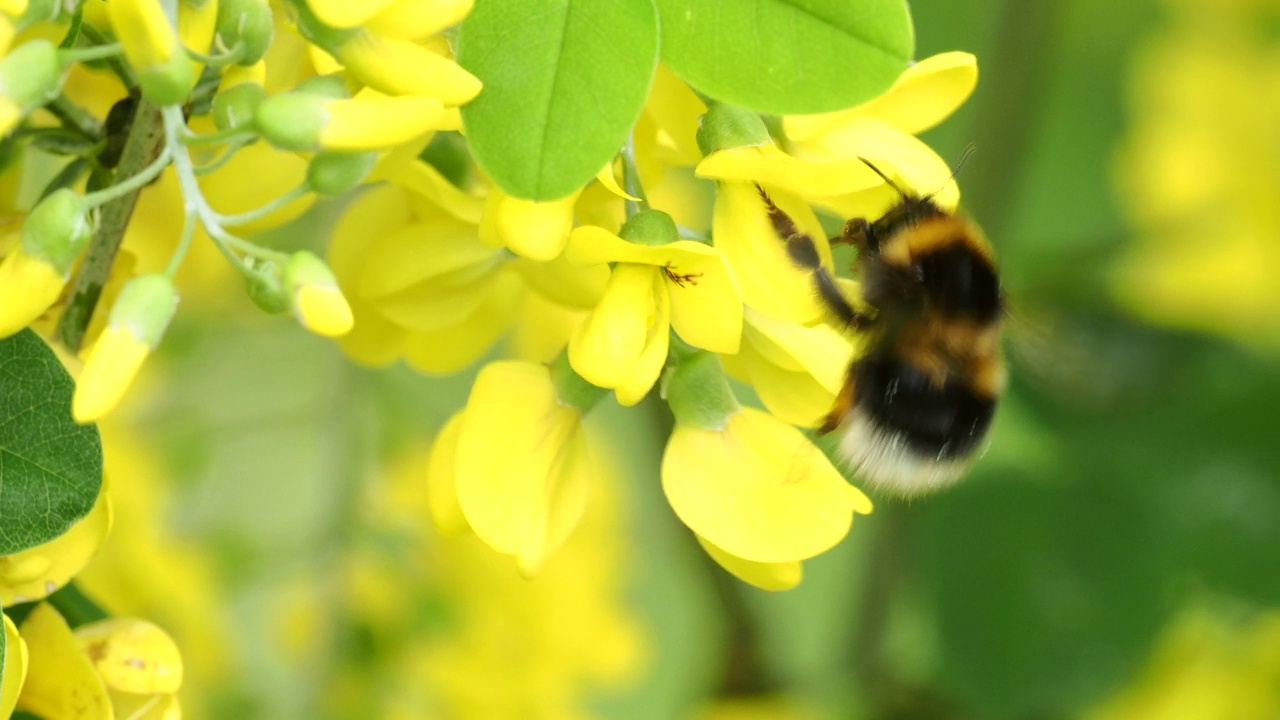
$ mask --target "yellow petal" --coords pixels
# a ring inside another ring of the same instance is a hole
[[[72,412],[74,419],[81,424],[96,421],[111,411],[121,399],[152,349],[150,345],[140,340],[127,328],[109,326],[102,334],[89,353],[77,382],[73,397]]]
[[[491,210],[486,206],[486,221],[492,222],[492,230],[499,243],[519,255],[541,261],[551,260],[560,254],[566,245],[573,222],[573,208],[580,191],[556,201],[530,201],[503,195],[498,190],[492,189],[497,199]]]
[[[570,339],[568,350],[569,360],[575,371],[590,383],[605,388],[616,388],[631,381],[640,369],[638,364],[648,347],[661,335],[667,335],[668,325],[659,326],[658,295],[667,293],[659,278],[659,271],[649,266],[623,263],[615,267],[604,295],[598,305]]]
[[[403,170],[395,174],[393,180],[396,184],[429,201],[458,219],[476,225],[480,222],[484,205],[483,199],[465,192],[450,182],[433,167],[427,163],[420,161],[415,161],[406,165]]]
[[[788,370],[770,362],[749,344],[745,343],[737,358],[737,363],[729,365],[733,376],[751,385],[766,408],[781,420],[801,427],[812,428],[819,427],[834,404],[836,393],[824,387],[811,375],[802,371]]]
[[[3,657],[3,673],[0,677],[0,718],[7,720],[11,715],[17,701],[28,671],[28,652],[25,640],[21,637],[11,619],[6,615],[3,619],[5,642]]]
[[[663,487],[671,507],[687,526],[727,553],[753,562],[776,563],[799,561],[821,553],[838,543],[848,531],[854,512],[870,512],[870,501],[859,491],[848,484],[825,456],[796,429],[759,410],[745,408],[731,416],[722,431],[677,426],[667,445],[662,464]]]
[[[482,83],[451,60],[411,41],[378,36],[364,31],[342,44],[338,52],[338,59],[352,75],[368,86],[380,92],[395,96],[420,96],[438,99],[442,105],[454,106],[468,103],[481,91]]]
[[[338,338],[339,345],[355,362],[372,367],[381,367],[391,364],[400,356],[408,331],[403,327],[392,322],[379,313],[372,305],[356,300],[352,300],[353,325],[351,332]]]
[[[591,465],[578,411],[558,403],[548,367],[519,361],[489,363],[477,377],[463,416],[455,465],[458,501],[468,522],[478,536],[497,551],[517,556],[522,571],[530,572],[569,535],[584,511]]]
[[[17,708],[48,718],[62,718],[78,720],[111,720],[113,715],[105,686],[61,615],[45,602],[35,607],[23,622],[20,630],[28,649],[28,674],[17,703]]]
[[[50,263],[30,256],[18,246],[0,262],[0,338],[11,336],[26,327],[48,310],[61,294],[66,278]]]
[[[358,297],[356,280],[370,254],[370,238],[379,238],[402,229],[413,221],[408,194],[399,187],[389,184],[379,184],[365,190],[349,205],[333,231],[326,258],[344,290],[350,295]]]
[[[862,167],[858,174],[870,172],[861,159],[869,161],[907,191],[920,195],[929,195],[943,208],[954,208],[960,196],[948,164],[927,145],[918,139],[895,128],[878,118],[869,116],[853,116],[822,134],[802,142],[792,142],[792,152],[803,162],[845,165],[853,171],[856,164]],[[827,198],[845,196],[880,186],[883,181],[877,178],[876,182],[839,191],[807,192],[806,197],[816,202],[829,205]]]
[[[106,5],[114,33],[124,48],[125,55],[131,66],[138,68],[150,68],[166,65],[175,53],[181,52],[177,36],[164,11],[159,0],[117,0]]]
[[[858,191],[881,184],[883,180],[855,157],[840,156],[833,153],[811,153],[807,159],[785,153],[770,141],[764,145],[735,147],[716,151],[705,157],[697,166],[695,172],[698,177],[727,181],[761,184],[771,189],[776,188],[807,197],[839,195]]]
[[[750,561],[729,554],[700,536],[696,536],[699,543],[712,559],[723,568],[745,582],[767,591],[780,591],[792,589],[800,583],[803,577],[802,564],[798,561],[779,563],[762,563]]]
[[[369,239],[363,268],[358,281],[358,291],[361,297],[370,300],[387,298],[426,282],[441,282],[451,278],[450,285],[462,284],[468,278],[485,274],[495,267],[499,258],[494,250],[479,242],[475,225],[443,216],[404,226],[381,237]]]
[[[632,406],[641,401],[657,381],[665,364],[669,350],[671,312],[669,295],[659,287],[655,292],[654,316],[643,352],[636,360],[627,378],[616,387],[616,399],[621,406]]]
[[[437,530],[446,537],[454,537],[462,534],[469,529],[457,499],[455,471],[458,439],[461,428],[462,412],[452,416],[438,432],[432,447],[426,475],[428,501],[431,517]]]
[[[652,85],[643,112],[653,119],[657,145],[668,148],[671,154],[666,163],[676,165],[696,165],[701,157],[696,138],[700,116],[706,112],[706,106],[686,83],[678,78],[665,64],[660,64],[655,72]]]
[[[614,167],[614,161],[612,160],[606,164],[596,176],[597,181],[616,196],[633,201],[639,201],[640,198],[630,195],[619,185],[615,176]]]
[[[565,256],[575,264],[600,264],[617,262],[650,265],[664,268],[663,277],[671,299],[672,324],[684,340],[697,347],[719,352],[737,352],[742,326],[742,298],[734,278],[718,250],[702,243],[685,240],[654,246],[629,242],[602,228],[594,226],[580,226],[571,232]]]
[[[109,689],[136,694],[172,694],[179,690],[183,677],[183,665],[180,652],[175,642],[163,629],[147,621],[133,618],[112,618],[91,623],[78,627],[74,633],[84,654],[92,661],[100,677]]]
[[[574,309],[553,301],[536,292],[527,294],[521,306],[508,343],[509,355],[515,358],[549,364],[564,350],[571,336],[588,315],[587,311]]]
[[[521,282],[514,272],[504,269],[493,278],[474,312],[468,316],[457,318],[454,325],[430,331],[412,331],[405,336],[402,350],[406,361],[417,371],[433,374],[445,374],[455,372],[472,363],[488,350],[509,328],[525,291]]]
[[[90,512],[71,527],[68,531],[47,543],[11,555],[0,557],[0,603],[6,606],[16,603],[42,599],[68,583],[76,575],[85,568],[101,546],[111,528],[113,517],[110,496],[104,484]]]
[[[354,321],[352,310],[338,287],[334,285],[302,285],[295,292],[293,302],[294,312],[301,324],[311,332],[326,337],[339,337],[351,331]]]
[[[352,28],[362,24],[392,4],[394,0],[363,0],[359,2],[353,2],[349,0],[308,0],[308,6],[322,22],[335,28]]]
[[[978,78],[976,59],[972,54],[963,52],[946,52],[926,58],[907,69],[888,91],[873,99],[850,110],[814,115],[784,117],[784,132],[790,139],[804,141],[829,131],[855,116],[874,116],[906,133],[915,135],[936,125],[957,109],[972,93]]]
[[[574,309],[591,309],[600,301],[608,284],[610,273],[608,266],[603,264],[589,265],[575,264],[562,255],[550,261],[540,262],[518,257],[512,264],[530,287],[549,299]]]
[[[847,335],[827,325],[805,326],[773,320],[759,313],[748,310],[744,338],[766,359],[786,370],[806,372],[831,393],[837,392],[844,383],[846,372],[854,353],[854,345]]]
[[[717,194],[713,220],[713,231],[717,248],[736,279],[744,304],[777,320],[798,323],[811,323],[824,317],[825,310],[818,300],[811,273],[796,266],[787,253],[783,239],[779,238],[768,218],[764,204],[754,186],[740,183],[722,183]],[[829,244],[816,217],[807,205],[786,192],[773,192],[771,197],[778,206],[790,215],[802,232],[811,234],[826,267],[831,268]]]
[[[364,23],[364,27],[372,32],[391,38],[416,39],[431,35],[459,23],[471,10],[475,0],[395,0],[379,13]]]
[[[442,107],[438,99],[425,96],[390,97],[362,91],[356,98],[331,100],[325,103],[326,120],[319,136],[319,143],[324,149],[342,151],[366,151],[387,149],[412,140],[434,129],[441,114]]]

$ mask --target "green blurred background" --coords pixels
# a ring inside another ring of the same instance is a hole
[[[633,623],[633,645],[608,682],[569,680],[566,691],[582,695],[582,717],[635,718],[1269,718],[1280,717],[1280,641],[1257,620],[1280,603],[1280,372],[1273,361],[1280,320],[1267,295],[1224,263],[1186,272],[1193,313],[1168,304],[1166,261],[1218,248],[1254,248],[1268,280],[1280,267],[1276,250],[1280,191],[1280,3],[1242,0],[912,0],[920,58],[951,49],[975,52],[982,73],[977,92],[956,115],[924,138],[944,157],[957,160],[970,142],[978,149],[959,176],[966,209],[984,226],[1000,257],[1015,312],[1009,334],[1012,385],[993,432],[991,449],[966,482],[937,496],[905,502],[883,496],[839,548],[806,564],[806,579],[795,591],[770,596],[739,583],[708,562],[662,498],[656,469],[669,419],[659,403],[599,412],[614,437],[620,513],[600,521],[619,547],[611,559],[622,580],[613,602]],[[159,539],[202,569],[200,590],[138,592],[134,604],[184,640],[194,675],[184,703],[191,717],[498,717],[496,709],[468,715],[432,697],[439,673],[413,678],[406,648],[442,643],[468,612],[468,595],[431,582],[431,531],[389,527],[366,500],[387,484],[382,467],[424,443],[464,401],[473,373],[449,379],[355,368],[329,343],[247,311],[243,318],[178,316],[128,432],[168,479],[154,490]],[[1187,171],[1191,202],[1161,206],[1142,193],[1171,177],[1159,158],[1183,158],[1200,142],[1254,162],[1236,172]],[[1190,612],[1203,614],[1230,650],[1197,685],[1174,670],[1222,645],[1178,645],[1168,634]],[[1166,62],[1163,48],[1192,47],[1217,74],[1196,75]],[[511,676],[499,664],[473,681],[499,695]],[[1221,688],[1262,698],[1244,708],[1213,699]],[[514,701],[507,717],[560,717]],[[550,650],[507,657],[519,673]],[[1242,213],[1257,213],[1250,233],[1227,230]],[[1165,95],[1180,97],[1182,115],[1161,110]],[[406,686],[423,695],[430,712],[417,713]],[[1179,698],[1162,710],[1141,697]]]

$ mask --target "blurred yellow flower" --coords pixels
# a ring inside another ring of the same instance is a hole
[[[541,261],[549,261],[560,255],[568,241],[574,218],[574,206],[579,196],[577,192],[559,200],[541,202],[510,197],[495,187],[489,190],[480,229],[480,238],[492,247],[506,247],[518,255]]]
[[[1082,716],[1087,720],[1267,720],[1280,716],[1280,613],[1272,609],[1244,622],[1234,621],[1207,609],[1199,608],[1182,613],[1164,632],[1145,671],[1134,683]]]
[[[1113,279],[1112,292],[1131,311],[1149,321],[1220,335],[1273,351],[1280,347],[1280,285],[1274,281],[1280,270],[1280,223],[1271,208],[1280,186],[1280,172],[1272,159],[1279,148],[1274,130],[1280,115],[1272,99],[1280,74],[1274,61],[1278,46],[1273,34],[1258,32],[1264,11],[1259,3],[1218,3],[1202,0],[1164,3],[1166,20],[1137,56],[1132,68],[1131,125],[1119,155],[1118,175],[1126,210],[1138,234]]]
[[[159,0],[113,0],[106,5],[111,27],[124,47],[126,58],[138,74],[138,81],[145,95],[159,104],[174,104],[183,101],[194,85],[197,75],[194,63],[187,55]]]
[[[0,676],[0,718],[8,719],[15,707],[28,670],[28,654],[26,644],[12,621],[6,614],[3,618],[3,629],[5,638],[3,672]]]
[[[49,718],[81,718],[85,720],[110,720],[113,716],[110,699],[105,685],[64,619],[55,609],[45,602],[34,607],[19,628],[28,650],[28,672],[17,702],[18,709]]]

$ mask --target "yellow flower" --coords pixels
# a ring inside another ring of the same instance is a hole
[[[845,375],[853,356],[854,346],[846,333],[824,324],[810,326],[779,322],[747,307],[742,346],[739,354],[722,356],[726,369],[734,378],[751,384],[768,410],[785,422],[804,427],[816,427],[821,424],[845,381]]]
[[[870,513],[872,504],[861,492],[849,485],[826,457],[796,429],[764,412],[737,405],[715,355],[706,352],[683,358],[668,384],[668,398],[677,423],[664,453],[661,472],[664,492],[674,512],[703,542],[711,556],[729,571],[765,589],[784,589],[800,582],[800,562],[832,547],[847,534],[855,513]]]
[[[267,98],[260,103],[254,115],[258,129],[269,142],[282,149],[302,151],[321,150],[356,152],[388,149],[414,140],[437,128],[442,114],[442,105],[437,98],[425,96],[387,96],[366,88],[352,98],[333,98],[301,92],[288,93]]]
[[[73,632],[59,613],[46,603],[41,603],[32,610],[19,629],[29,654],[28,672],[17,702],[18,709],[51,718],[79,718],[87,720],[133,717],[176,718],[181,715],[176,696],[182,680],[181,657],[175,644],[163,630],[145,621],[127,618],[110,619],[83,625]]]
[[[138,80],[144,94],[159,104],[166,105],[182,102],[194,84],[197,75],[194,63],[187,55],[174,28],[158,0],[112,0],[106,7],[113,31],[124,47],[125,56],[138,75]]]
[[[1163,29],[1143,43],[1132,67],[1131,124],[1121,150],[1118,177],[1124,208],[1137,231],[1111,281],[1111,292],[1132,312],[1147,321],[1227,337],[1273,353],[1280,348],[1280,285],[1274,281],[1280,266],[1280,222],[1270,208],[1280,188],[1280,172],[1274,162],[1275,128],[1280,118],[1274,103],[1259,100],[1272,97],[1280,74],[1272,59],[1277,51],[1274,38],[1258,31],[1258,17],[1271,11],[1262,3],[1222,4],[1190,0],[1167,4]]]
[[[84,568],[95,555],[110,531],[113,519],[110,497],[105,482],[96,501],[88,514],[60,536],[44,544],[9,555],[0,557],[0,604],[7,606],[21,602],[28,602],[42,599],[65,585]]]
[[[9,718],[16,705],[20,691],[25,681],[28,668],[28,653],[26,644],[11,619],[6,615],[3,619],[3,629],[5,637],[3,673],[0,677],[0,718]]]
[[[55,303],[61,293],[67,276],[47,261],[28,255],[19,244],[0,263],[0,337],[7,337],[23,329]]]
[[[585,401],[571,395],[563,381],[558,389],[549,367],[521,361],[504,361],[489,364],[479,373],[459,422],[453,469],[458,507],[477,536],[499,552],[514,556],[522,573],[533,574],[576,526],[586,504],[588,486],[599,472],[581,421],[583,408],[569,403]],[[572,391],[593,402],[599,395],[579,379]],[[561,379],[571,373],[562,362]]]
[[[712,226],[716,246],[735,277],[746,305],[775,320],[796,323],[810,323],[822,320],[825,312],[814,290],[812,274],[796,266],[787,253],[785,244],[773,228],[759,193],[753,185],[739,182],[720,183],[716,196]],[[791,193],[771,190],[772,200],[795,221],[799,229],[812,237],[824,266],[831,270],[832,263],[829,245],[817,217],[807,205]]]
[[[586,264],[616,263],[603,298],[570,339],[568,358],[580,375],[601,388],[616,389],[619,402],[628,406],[640,401],[656,381],[667,357],[669,331],[672,326],[684,341],[696,347],[731,353],[738,350],[742,326],[742,304],[734,281],[718,251],[704,244],[681,240],[651,245],[639,243],[675,239],[675,228],[664,214],[653,211],[634,217],[623,230],[624,234],[642,236],[632,243],[600,228],[587,226],[574,229],[567,254],[571,262]],[[633,230],[642,226],[645,217],[661,218],[664,228]]]
[[[574,205],[580,193],[574,193],[559,200],[541,202],[510,197],[494,186],[487,195],[480,227],[480,238],[492,247],[505,247],[520,256],[542,261],[547,261],[559,256],[567,244],[574,217]]]
[[[1280,715],[1280,613],[1273,609],[1242,622],[1230,620],[1208,609],[1199,608],[1185,612],[1165,630],[1155,649],[1149,665],[1130,687],[1125,688],[1084,715],[1085,720],[1182,720],[1189,717],[1198,720],[1269,720]]]
[[[327,337],[339,337],[349,332],[353,325],[352,312],[331,271],[319,258],[307,251],[298,251],[290,257],[283,271],[284,285],[291,299],[292,311],[302,325],[312,332]]]
[[[77,382],[72,404],[72,414],[78,423],[94,422],[111,411],[123,396],[147,357],[158,344],[176,307],[177,297],[171,281],[162,274],[139,276],[125,286],[111,311],[107,327],[89,352]]]

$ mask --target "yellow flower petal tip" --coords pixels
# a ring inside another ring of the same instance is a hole
[[[534,260],[549,261],[559,256],[567,244],[573,221],[573,207],[579,193],[575,192],[568,197],[553,201],[534,201],[502,196],[496,208],[495,226],[501,242],[517,254]]]
[[[778,563],[762,563],[749,561],[726,552],[700,536],[696,536],[699,543],[712,559],[723,568],[741,580],[761,589],[774,592],[789,590],[799,585],[803,578],[803,565],[797,561]]]
[[[20,632],[28,647],[28,673],[17,703],[17,708],[47,718],[73,718],[85,720],[109,720],[113,715],[107,689],[62,616],[48,603],[39,603],[21,624]]]
[[[115,408],[152,350],[152,346],[136,337],[128,327],[107,327],[89,354],[77,382],[72,403],[72,414],[76,422],[84,424],[98,421]]]
[[[48,262],[31,256],[18,247],[0,262],[0,338],[11,336],[27,326],[54,304],[65,285],[65,275]]]
[[[354,318],[350,307],[340,290],[335,286],[323,286],[305,285],[297,289],[294,295],[294,312],[299,321],[305,328],[318,335],[329,337],[340,337],[350,332],[354,324]]]
[[[91,623],[77,628],[74,633],[84,653],[94,664],[100,677],[109,689],[136,694],[171,694],[177,692],[183,681],[183,665],[181,655],[175,642],[164,630],[147,621],[130,618],[116,618]]]

